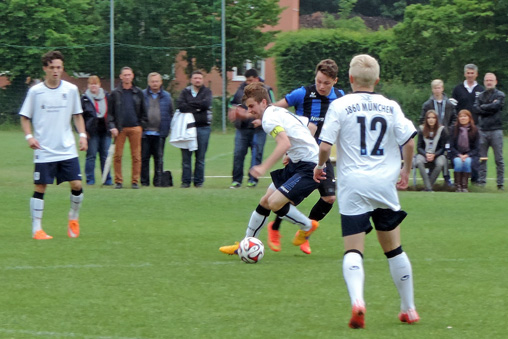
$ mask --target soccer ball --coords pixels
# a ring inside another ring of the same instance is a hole
[[[252,237],[245,237],[240,243],[238,248],[237,253],[240,259],[246,263],[256,263],[262,259],[264,255],[264,247],[263,243],[259,239]]]

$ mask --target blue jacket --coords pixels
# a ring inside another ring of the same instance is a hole
[[[161,118],[159,130],[160,136],[166,138],[169,134],[170,128],[173,115],[173,108],[172,99],[170,93],[162,89],[159,93],[159,101],[161,114]],[[147,88],[143,90],[143,92],[145,98],[144,103],[145,101],[146,111],[148,112],[149,97],[152,92]]]

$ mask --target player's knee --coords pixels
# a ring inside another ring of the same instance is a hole
[[[329,204],[333,204],[336,200],[336,196],[324,196],[322,197],[321,198],[321,199]]]

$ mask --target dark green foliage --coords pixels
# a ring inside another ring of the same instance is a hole
[[[348,77],[349,62],[355,54],[367,53],[379,58],[383,48],[392,35],[389,31],[383,31],[371,33],[364,33],[340,30],[314,29],[285,33],[280,35],[275,46],[272,51],[276,57],[276,66],[278,82],[279,97],[295,88],[314,82],[315,68],[319,61],[329,58],[333,59],[339,67],[339,78],[337,87],[349,90]],[[383,64],[381,64],[382,72],[386,73]]]

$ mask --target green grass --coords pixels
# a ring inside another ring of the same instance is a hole
[[[388,270],[388,264],[373,234],[367,237],[365,260],[366,279],[367,325],[366,330],[350,330],[347,326],[350,314],[349,298],[341,274],[342,244],[337,208],[324,219],[312,240],[313,255],[306,256],[290,243],[297,227],[283,223],[282,251],[277,254],[268,250],[260,264],[249,265],[219,252],[218,247],[242,239],[250,214],[269,183],[269,179],[262,179],[258,188],[229,190],[234,135],[212,134],[207,160],[205,189],[179,189],[181,155],[171,146],[166,147],[165,168],[172,171],[177,186],[170,188],[151,188],[114,190],[110,187],[85,187],[85,198],[80,217],[82,233],[78,239],[66,238],[66,221],[69,204],[69,188],[67,183],[49,186],[45,198],[44,229],[55,238],[48,241],[35,241],[30,238],[29,199],[32,193],[32,154],[19,130],[2,130],[0,134],[0,207],[1,244],[0,249],[0,337],[7,338],[390,338],[504,338],[508,329],[506,322],[507,245],[506,209],[508,194],[496,191],[494,181],[490,180],[487,189],[467,194],[440,192],[400,192],[402,204],[409,215],[402,227],[403,245],[413,264],[416,302],[422,321],[414,326],[402,325],[397,318],[399,299]],[[315,194],[301,204],[301,211],[307,212],[319,196]],[[126,158],[124,165],[126,183],[130,179],[129,162]],[[267,152],[274,148],[273,140],[268,139]],[[489,177],[493,177],[494,165],[489,165]],[[266,241],[266,231],[260,239]]]

